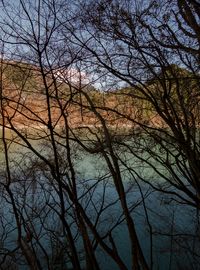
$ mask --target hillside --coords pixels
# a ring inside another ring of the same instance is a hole
[[[62,128],[64,119],[63,115],[67,116],[70,127],[75,128],[88,125],[96,126],[100,125],[99,121],[95,115],[94,111],[87,99],[85,94],[85,92],[98,111],[109,125],[116,125],[122,122],[125,124],[123,117],[123,115],[133,115],[133,106],[128,97],[119,95],[115,93],[104,93],[95,89],[88,85],[77,86],[68,84],[64,81],[58,80],[53,72],[46,71],[43,75],[40,70],[34,66],[22,63],[14,62],[7,62],[2,64],[1,68],[2,72],[2,104],[1,109],[4,116],[6,127],[13,125],[18,128],[39,128],[41,127],[48,128],[49,114],[50,112],[52,123],[54,128]],[[119,115],[118,115],[114,112],[119,112]],[[1,119],[1,126],[3,123]]]
[[[45,69],[41,70],[37,67],[29,64],[11,61],[5,62],[4,60],[1,64],[2,81],[1,82],[2,87],[1,118],[1,124],[9,128],[13,126],[17,128],[36,131],[49,129],[49,121],[51,121],[53,129],[62,129],[67,120],[68,127],[73,129],[87,127],[101,127],[102,123],[97,114],[101,115],[108,127],[116,128],[121,127],[131,127],[141,125],[159,127],[164,125],[155,109],[153,104],[148,102],[148,95],[155,96],[156,104],[158,104],[162,113],[166,113],[171,110],[169,105],[172,101],[177,109],[177,113],[182,113],[180,100],[186,103],[189,109],[192,105],[195,109],[194,99],[196,92],[196,86],[192,80],[188,79],[191,75],[184,70],[174,66],[170,68],[155,78],[147,82],[146,86],[138,86],[134,88],[126,88],[120,89],[110,92],[102,92],[89,85],[85,84],[80,85],[78,82],[69,83],[66,79],[58,79],[56,73],[52,70]],[[182,89],[177,91],[176,78],[183,76],[182,80],[178,80],[179,85]],[[161,84],[165,81],[166,88]],[[174,81],[170,78],[174,76]]]

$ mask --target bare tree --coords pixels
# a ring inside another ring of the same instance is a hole
[[[169,173],[169,177],[159,172],[160,176],[176,189],[171,193],[178,191],[177,196],[183,201],[198,208],[199,178],[199,145],[198,141],[199,133],[199,38],[199,7],[197,2],[179,1],[167,2],[163,5],[162,1],[150,1],[143,6],[139,5],[136,1],[102,1],[96,2],[96,6],[84,14],[82,30],[88,33],[81,39],[78,34],[76,37],[89,51],[93,57],[93,61],[103,73],[105,69],[127,85],[127,90],[115,94],[126,96],[133,100],[138,100],[140,108],[145,112],[138,117],[134,117],[128,113],[112,108],[106,108],[132,123],[141,127],[142,132],[146,133],[160,148],[160,153],[147,146],[146,150],[151,158],[162,165]]]
[[[1,179],[1,195],[3,203],[11,209],[12,227],[4,212],[1,222],[3,229],[1,236],[4,246],[1,250],[1,266],[5,268],[10,259],[16,267],[22,264],[28,265],[30,269],[84,269],[101,269],[102,265],[99,256],[100,249],[105,256],[110,257],[120,269],[128,269],[128,263],[134,269],[155,269],[154,228],[161,235],[169,235],[171,255],[169,265],[170,270],[176,240],[181,247],[181,236],[177,241],[174,211],[170,222],[169,231],[160,231],[152,221],[153,211],[149,205],[148,197],[151,197],[152,190],[143,189],[142,181],[147,183],[156,190],[166,193],[172,199],[199,209],[199,33],[199,11],[197,1],[176,1],[163,3],[151,1],[142,6],[136,1],[97,1],[90,6],[90,2],[83,3],[64,1],[27,1],[19,0],[12,5],[6,1],[2,1],[2,12],[0,20],[2,52],[1,63],[1,114],[2,138],[5,162]],[[127,228],[130,245],[130,262],[125,261],[119,249],[115,235],[116,229],[123,224]],[[148,230],[149,254],[146,254],[138,233],[136,216],[137,210],[143,214]],[[102,168],[93,167],[96,171],[96,176],[89,177],[82,175],[79,162],[86,154],[96,162],[102,163]],[[165,179],[164,183],[160,184],[146,177],[144,167],[153,170],[152,177]],[[193,259],[199,256],[196,252],[198,243],[187,237],[190,249]],[[12,236],[12,231],[16,240],[14,248],[6,245]],[[103,82],[103,87],[111,90],[104,93],[95,89]],[[162,215],[156,211],[156,218]],[[127,185],[127,177],[131,184]],[[139,192],[139,196],[133,192]]]
[[[74,19],[71,14],[65,22],[61,22],[62,13],[66,11],[65,3],[50,1],[25,2],[20,0],[14,4],[20,12],[15,12],[13,6],[6,2],[2,3],[3,11],[1,20],[2,42],[4,50],[1,62],[1,109],[4,151],[5,157],[5,178],[1,178],[2,196],[12,210],[14,223],[12,230],[17,233],[17,241],[14,249],[8,248],[2,251],[2,258],[1,265],[5,268],[5,261],[12,255],[17,264],[21,262],[29,265],[30,269],[53,269],[51,263],[56,261],[56,254],[64,250],[66,255],[62,257],[62,265],[76,269],[81,269],[83,263],[86,269],[100,269],[97,252],[100,248],[113,259],[120,269],[127,269],[126,264],[121,257],[113,237],[113,230],[126,220],[132,244],[133,266],[139,269],[140,263],[145,270],[149,268],[144,258],[126,199],[126,192],[123,185],[119,164],[114,153],[109,131],[102,116],[94,107],[93,100],[87,93],[89,88],[84,79],[84,75],[81,71],[82,63],[85,50],[83,46],[76,45],[76,41],[71,33],[71,25]],[[100,153],[106,162],[108,169],[95,179],[81,181],[78,175],[75,158],[77,145],[89,152]],[[82,119],[89,113],[97,124],[103,127],[103,136],[87,126],[90,135],[95,136],[95,140],[89,139],[89,143],[98,143],[99,150],[88,148],[80,140],[80,135],[75,130],[74,118]],[[120,201],[121,207],[113,221],[106,226],[106,230],[102,228],[102,220],[106,220],[108,209],[112,209]],[[114,181],[118,196],[108,201],[107,187],[109,177]],[[52,254],[47,252],[44,240],[52,246]],[[102,191],[100,199],[94,197],[98,195],[97,187]],[[13,159],[13,150],[17,146],[16,152]],[[102,141],[105,134],[106,142]],[[140,203],[131,206],[132,209]],[[56,224],[50,224],[57,219]],[[2,224],[7,226],[7,220]],[[66,31],[69,26],[68,37]],[[5,135],[9,131],[11,135]]]

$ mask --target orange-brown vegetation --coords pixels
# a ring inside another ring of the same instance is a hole
[[[145,124],[149,124],[158,126],[162,124],[160,118],[153,114],[151,110],[147,109],[145,103],[135,99],[128,94],[117,92],[105,93],[96,90],[86,85],[80,87],[67,85],[66,83],[56,79],[52,71],[41,70],[35,66],[13,62],[4,62],[1,67],[2,78],[1,82],[2,90],[2,100],[1,113],[4,117],[4,123],[8,128],[12,125],[17,128],[27,129],[47,129],[50,121],[51,121],[53,128],[62,128],[66,119],[70,128],[75,128],[88,126],[93,127],[100,127],[102,123],[97,115],[98,112],[102,117],[107,125],[111,127],[129,127],[137,126],[138,122]],[[88,98],[92,101],[93,106],[89,103]],[[1,125],[3,124],[1,118]]]

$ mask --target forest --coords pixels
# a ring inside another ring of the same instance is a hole
[[[0,6],[0,191],[0,269],[5,270],[154,270],[200,269],[200,71],[200,0],[74,0],[19,0],[13,1],[1,0]]]

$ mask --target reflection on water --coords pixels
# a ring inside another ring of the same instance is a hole
[[[152,230],[153,236],[153,269],[190,269],[191,261],[195,266],[193,254],[197,253],[196,259],[198,264],[198,253],[199,243],[196,236],[197,223],[195,211],[188,206],[181,205],[177,202],[171,202],[171,196],[156,192],[138,178],[136,182],[124,169],[124,181],[127,192],[127,199],[129,207],[132,211],[132,216],[136,225],[136,229],[143,249],[148,262],[150,262],[150,229]],[[120,225],[113,229],[112,237],[116,240],[118,250],[128,268],[131,269],[129,236],[123,218],[123,214],[119,204],[117,193],[113,186],[108,172],[104,163],[99,156],[86,155],[82,153],[78,153],[74,158],[77,170],[76,172],[79,180],[77,184],[80,201],[86,212],[92,221],[98,221],[98,229],[102,236],[118,222]],[[20,210],[23,217],[22,221],[34,228],[37,239],[48,254],[54,253],[53,244],[52,231],[56,232],[56,236],[61,242],[65,239],[62,235],[62,229],[58,220],[56,210],[56,204],[59,208],[59,197],[55,191],[56,185],[48,174],[44,169],[43,174],[32,170],[27,177],[27,174],[23,175],[21,170],[15,172],[15,177],[16,181],[11,185],[13,190],[17,206]],[[10,201],[7,197],[1,195],[1,250],[6,249],[13,250],[17,249],[17,234],[14,216]],[[73,208],[67,195],[65,197],[66,215],[73,231],[76,244],[82,250],[82,245],[74,219]],[[99,247],[97,255],[102,270],[118,269],[115,264]],[[138,166],[143,176],[151,178],[153,172],[148,168],[142,168]],[[40,260],[45,260],[44,253],[41,252],[41,247],[36,246],[36,251]],[[23,261],[19,254],[18,260],[21,264],[18,263],[18,269],[27,269],[27,266],[23,266]],[[136,161],[130,158],[129,162],[131,166],[137,167]],[[102,206],[105,210],[99,215]],[[23,235],[27,235],[27,231],[23,230]],[[141,201],[144,196],[145,205]],[[0,193],[5,194],[3,188]],[[146,207],[147,212],[143,209]],[[147,213],[149,222],[147,221]],[[45,263],[43,267],[45,270]]]

